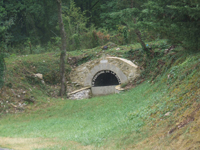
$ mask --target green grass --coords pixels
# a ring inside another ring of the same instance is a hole
[[[128,91],[117,94],[92,98],[78,101],[48,97],[46,93],[49,88],[43,85],[34,83],[29,83],[25,77],[26,73],[24,69],[35,73],[39,72],[44,74],[46,78],[52,79],[48,76],[54,73],[53,70],[58,67],[59,59],[59,53],[50,53],[35,55],[30,55],[22,57],[14,56],[6,59],[9,76],[7,77],[8,83],[12,83],[15,90],[21,89],[26,90],[32,89],[28,94],[36,97],[36,103],[27,105],[25,113],[17,114],[0,115],[0,146],[25,150],[30,149],[44,150],[51,149],[125,149],[153,149],[157,147],[161,149],[170,149],[172,144],[174,149],[185,146],[188,142],[197,147],[200,136],[199,124],[200,125],[199,113],[193,113],[199,111],[200,93],[200,64],[199,53],[188,55],[178,51],[175,55],[173,50],[172,53],[167,55],[162,54],[156,57],[149,61],[145,71],[143,72],[143,76],[147,76],[150,78],[145,78],[145,82]],[[120,46],[121,50],[117,51],[113,48],[103,52],[99,47],[90,50],[74,51],[70,52],[70,57],[84,55],[79,63],[82,63],[88,59],[95,59],[96,55],[109,54],[116,56],[131,56],[136,49],[141,48],[139,44],[134,45]],[[168,131],[174,128],[180,123],[188,119],[191,115],[196,120],[191,123],[169,135]],[[162,46],[155,49],[162,53],[167,46],[165,40],[147,44],[151,45],[159,45]],[[18,146],[22,147],[28,143],[31,147],[18,148],[14,141],[24,141]],[[16,98],[13,95],[8,98],[9,103],[3,102],[9,106],[11,97],[14,104]],[[165,116],[166,112],[170,112],[170,116]],[[1,105],[5,110],[9,107]],[[195,130],[195,136],[190,134]],[[35,143],[41,145],[33,147]],[[8,88],[7,93],[12,95]],[[158,63],[164,61],[164,65]],[[37,67],[31,70],[31,66]],[[32,139],[34,142],[26,141]],[[54,144],[49,146],[49,142]],[[10,142],[4,142],[5,139]],[[144,60],[142,56],[141,62]]]
[[[127,92],[122,93],[108,96],[96,97],[88,100],[76,101],[55,99],[51,101],[54,105],[46,108],[37,110],[37,111],[28,113],[13,115],[8,115],[0,120],[0,136],[7,137],[13,137],[17,138],[21,137],[26,138],[56,138],[63,141],[75,141],[84,145],[89,145],[102,146],[115,140],[116,146],[120,143],[119,148],[125,144],[122,144],[128,142],[129,144],[137,141],[142,138],[144,138],[149,135],[142,132],[142,128],[147,122],[145,121],[149,116],[151,112],[148,108],[152,106],[153,103],[161,98],[162,92],[158,91],[152,92],[146,92],[151,88],[151,84],[145,83]],[[135,135],[130,139],[125,137],[128,137],[133,134]]]

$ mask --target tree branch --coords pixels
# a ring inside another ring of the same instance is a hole
[[[101,1],[99,0],[97,2],[96,1],[94,5],[91,5],[93,6],[89,9],[91,10]]]

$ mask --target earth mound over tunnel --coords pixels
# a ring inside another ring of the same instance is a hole
[[[91,87],[92,96],[93,95],[105,95],[118,92],[115,87],[118,85],[134,80],[135,78],[139,76],[139,70],[137,65],[130,61],[129,60],[117,57],[105,57],[107,58],[102,58],[90,61],[86,63],[79,66],[73,70],[72,71],[70,75],[71,80],[76,86],[80,88],[83,87]]]

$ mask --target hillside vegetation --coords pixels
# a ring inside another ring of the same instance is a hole
[[[76,61],[66,67],[68,72],[74,67],[86,61],[106,54],[128,58],[135,61],[143,70],[140,77],[135,81],[126,85],[134,87],[124,92],[107,96],[96,97],[79,101],[75,101],[57,97],[59,84],[56,80],[58,57],[58,53],[48,53],[36,55],[20,56],[13,55],[6,59],[7,67],[7,73],[6,84],[0,98],[1,102],[0,131],[0,147],[4,147],[16,149],[41,149],[108,149],[182,149],[180,150],[197,149],[200,147],[200,115],[200,77],[200,53],[183,53],[180,46],[170,51],[170,46],[164,40],[152,43],[148,43],[154,51],[149,58],[137,44],[133,45],[123,46],[117,51],[115,47],[103,52],[100,47],[88,50],[77,51],[73,51],[68,54],[70,58],[76,58]],[[31,75],[41,72],[44,76],[45,85],[38,79]]]
[[[44,0],[40,1],[20,0],[1,0],[0,5],[0,147],[23,150],[85,149],[119,150],[123,149],[148,150],[187,150],[200,149],[200,53],[200,0],[92,0]],[[141,73],[137,79],[121,85],[125,90],[117,94],[81,100],[69,100],[66,94],[81,87],[74,82],[70,81],[70,72],[79,65],[97,58],[103,58],[107,56],[113,56],[128,59],[137,65]]]

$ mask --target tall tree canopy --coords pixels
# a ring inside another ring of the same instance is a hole
[[[170,42],[174,44],[181,45],[190,50],[198,50],[200,47],[200,36],[199,38],[200,32],[200,1],[196,0],[164,0],[166,1],[160,0],[151,0],[144,4],[144,6],[145,6],[143,10],[143,16],[145,19],[144,24],[150,27],[157,32],[162,33],[163,37],[164,37],[170,40]]]
[[[93,25],[97,28],[106,30],[109,32],[117,32],[123,28],[141,31],[142,39],[146,41],[147,34],[143,33],[160,33],[162,38],[166,38],[174,44],[183,46],[186,48],[199,49],[199,45],[200,21],[200,0],[122,0],[109,0],[111,1],[103,0],[62,0],[63,5],[62,5],[64,16],[64,23],[66,28],[70,25],[71,27],[69,32],[71,43],[78,45],[72,49],[76,49],[80,47],[80,38],[78,34],[82,34],[84,32],[90,32],[86,29]],[[1,21],[0,30],[0,34],[1,42],[4,48],[7,46],[18,46],[23,45],[26,43],[30,43],[34,45],[38,45],[45,46],[47,43],[52,42],[52,38],[58,37],[59,31],[57,27],[58,23],[56,1],[42,0],[44,1],[26,0],[19,0],[15,1],[11,0],[0,0],[0,17]],[[126,38],[128,30],[124,30],[124,38]],[[71,13],[72,8],[77,13]]]
[[[57,26],[57,20],[58,20],[56,12],[57,12],[56,2],[54,1],[42,0],[44,1],[24,0],[17,1],[9,0],[3,0],[1,5],[3,9],[5,9],[6,14],[5,18],[12,18],[14,22],[14,23],[8,32],[12,33],[12,37],[10,40],[12,45],[16,45],[17,44],[22,43],[28,40],[32,42],[34,44],[44,44],[48,41],[49,41],[52,36],[54,36],[53,31],[56,32],[55,29],[56,24]]]

